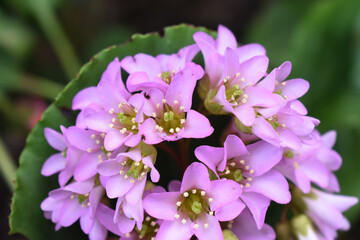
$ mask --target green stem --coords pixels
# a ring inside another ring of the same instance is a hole
[[[49,40],[53,46],[66,73],[69,78],[70,79],[74,78],[76,73],[80,70],[80,62],[76,56],[70,43],[57,18],[56,17],[54,12],[48,4],[43,4],[43,1],[33,1],[32,6],[33,14],[47,36]]]
[[[64,86],[58,83],[39,77],[31,75],[21,75],[17,87],[19,89],[39,96],[50,100],[54,100],[54,99],[57,95],[64,87]]]
[[[0,170],[1,174],[6,181],[6,182],[8,186],[11,191],[14,191],[15,187],[14,183],[15,177],[16,166],[15,166],[14,162],[7,151],[5,146],[0,137]]]

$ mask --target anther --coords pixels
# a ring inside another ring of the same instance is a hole
[[[179,103],[178,100],[174,100],[174,104],[177,105]]]
[[[185,119],[181,119],[180,122],[182,124],[184,124],[186,120]]]
[[[156,105],[158,109],[159,107],[160,109],[160,104],[159,103]]]
[[[112,118],[111,122],[112,121],[114,124],[116,120],[116,119],[117,118]]]
[[[140,164],[140,162],[135,162],[135,166],[139,166]]]
[[[92,134],[91,137],[91,139],[95,139],[96,135],[94,134]]]
[[[178,134],[179,133],[181,129],[178,127],[177,126],[175,130]]]
[[[114,113],[114,109],[112,107],[109,111],[110,114],[113,114]]]
[[[245,78],[243,76],[240,80],[241,82],[245,82]]]
[[[134,124],[132,127],[132,131],[133,130],[137,128]]]
[[[189,193],[188,192],[184,192],[183,195],[184,197],[188,197],[189,195]]]
[[[100,140],[96,140],[96,142],[95,140],[96,144],[100,144]]]
[[[236,165],[234,162],[232,162],[229,164],[233,167],[237,166]]]
[[[245,161],[243,160],[238,161],[243,165],[244,163],[245,165]]]
[[[134,117],[131,119],[132,123],[135,123],[136,122],[136,118]]]
[[[130,233],[126,233],[125,237],[126,236],[128,239],[130,237]]]
[[[152,115],[155,119],[156,116],[156,113],[154,112],[153,111]]]
[[[181,105],[180,110],[184,110],[185,108],[186,107],[182,106]]]
[[[162,103],[166,103],[166,99],[162,99]]]
[[[121,169],[119,173],[121,174],[119,175],[124,175],[124,171],[122,170]]]
[[[177,206],[181,206],[181,202],[179,200],[176,204]]]
[[[285,124],[281,124],[281,126],[284,130],[286,127],[286,125]]]
[[[212,216],[215,214],[213,213],[215,212],[211,211],[208,213]]]
[[[143,167],[146,171],[149,167],[146,165],[144,165],[144,167]]]
[[[208,200],[210,203],[213,202],[213,198],[209,198]]]
[[[125,127],[121,129],[120,132],[124,134],[125,132],[126,134],[127,129]]]
[[[105,133],[101,133],[100,136],[103,138],[105,138]]]
[[[178,218],[179,220],[180,216],[179,214],[175,214],[174,216],[177,220]]]
[[[111,128],[113,128],[114,124],[112,123],[110,123],[109,126]]]
[[[285,86],[286,84],[286,82],[282,82],[281,85]]]
[[[174,133],[174,129],[172,128],[170,128],[169,131],[170,133]]]
[[[126,175],[125,174],[124,179],[128,179],[129,177],[130,176]]]
[[[298,162],[294,162],[294,168],[297,169],[299,168],[299,166]]]
[[[198,229],[199,225],[198,224],[194,224],[194,227],[193,225],[194,229]]]
[[[206,229],[210,226],[206,223],[204,225],[205,230]]]
[[[182,224],[186,224],[187,220],[186,222],[186,219],[182,219],[181,223],[182,221]]]
[[[247,182],[245,186],[247,187],[250,187],[250,184],[248,183]]]
[[[102,155],[100,153],[98,156],[98,159],[102,159]]]
[[[93,149],[89,148],[88,147],[87,152],[91,153],[93,151],[91,150]]]
[[[246,179],[251,182],[252,180],[252,178],[250,177]]]
[[[237,72],[235,76],[238,77],[240,76],[240,72]]]
[[[154,227],[156,224],[155,220],[154,222],[153,220],[151,223],[151,227],[152,225]]]
[[[244,167],[246,168],[244,169],[249,170],[250,166],[248,165]]]
[[[196,194],[197,190],[195,189],[193,189],[192,192],[194,194]]]
[[[135,181],[136,180],[132,179],[131,178],[130,183],[134,183]]]
[[[157,233],[159,229],[160,228],[156,228],[155,230],[154,228],[154,232]],[[155,240],[154,236],[153,239]]]
[[[75,195],[71,195],[70,198],[73,199],[75,198]]]
[[[206,192],[204,191],[202,191],[200,192],[201,196],[205,196]]]
[[[254,170],[252,168],[250,171],[250,174],[253,174],[254,172]]]
[[[150,216],[147,216],[145,219],[146,221],[150,221],[151,220]]]

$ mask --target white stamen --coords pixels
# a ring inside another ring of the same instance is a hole
[[[245,82],[245,78],[243,76],[240,80],[241,82]]]
[[[110,123],[109,126],[111,128],[113,128],[114,124],[112,123]]]
[[[245,161],[243,160],[238,161],[243,165],[244,163],[245,165]]]
[[[152,115],[154,118],[157,116],[155,112],[153,112]]]
[[[181,106],[180,109],[181,110],[183,111],[185,108],[184,106]]]
[[[285,86],[286,84],[286,82],[282,82],[281,85]]]
[[[156,105],[158,109],[159,107],[160,109],[160,103],[159,103]]]
[[[91,137],[91,139],[95,139],[96,135],[94,134],[92,134]]]
[[[187,220],[186,222],[186,219],[182,219],[181,223],[182,221],[182,224],[186,224]]]
[[[162,99],[162,103],[166,103],[166,99]]]
[[[174,130],[178,133],[179,133],[181,129],[178,127]]]
[[[170,133],[174,133],[174,129],[172,128],[170,128],[169,131]]]
[[[112,121],[114,124],[116,120],[116,119],[117,118],[112,118],[111,122]]]
[[[177,105],[179,103],[178,100],[174,100],[174,104]]]
[[[213,198],[209,198],[208,200],[210,203],[213,202]]]
[[[150,221],[151,220],[150,216],[147,216],[145,219],[146,221]]]
[[[113,114],[114,113],[114,109],[112,107],[109,111],[110,114]]]
[[[201,196],[205,196],[206,194],[206,192],[204,191],[202,191],[200,192]]]
[[[235,76],[238,77],[240,76],[240,72],[237,72]]]
[[[91,150],[93,149],[89,148],[88,147],[87,152],[91,153],[93,151]]]
[[[176,219],[180,218],[180,215],[179,214],[175,214],[174,216]]]
[[[180,122],[182,124],[184,124],[186,120],[185,119],[181,119]]]
[[[210,226],[206,223],[204,225],[205,230],[206,229]]]
[[[188,197],[189,195],[189,193],[188,192],[184,192],[183,195],[184,197]]]
[[[198,229],[199,225],[198,224],[194,224],[194,227],[193,225],[194,229]]]
[[[212,216],[215,214],[213,213],[215,212],[211,211],[208,213]]]
[[[135,123],[136,122],[136,118],[134,117],[131,119],[132,123]]]
[[[195,189],[193,189],[192,192],[194,194],[196,194],[197,190]]]
[[[150,225],[154,227],[156,224],[155,220],[154,222],[153,220]]]
[[[100,140],[96,140],[96,144],[100,144]]]
[[[176,204],[177,206],[181,206],[181,202],[179,200]]]

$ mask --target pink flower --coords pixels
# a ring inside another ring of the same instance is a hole
[[[200,240],[204,239],[223,239],[221,228],[216,215],[213,211],[218,211],[224,206],[230,204],[236,200],[241,192],[240,186],[234,182],[229,180],[220,180],[210,181],[208,172],[205,166],[199,163],[194,163],[189,166],[185,172],[181,186],[180,191],[176,192],[151,193],[145,197],[143,202],[145,211],[150,215],[158,219],[164,219],[156,236],[158,240],[167,239],[190,239],[194,233]]]

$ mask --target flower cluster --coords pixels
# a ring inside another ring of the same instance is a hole
[[[59,188],[51,191],[41,205],[46,217],[56,224],[55,230],[69,226],[78,220],[83,231],[93,240],[105,240],[110,235],[121,239],[170,240],[187,240],[195,237],[200,240],[221,239],[335,239],[337,230],[346,230],[350,225],[341,213],[357,203],[357,198],[333,194],[339,191],[339,184],[333,172],[340,168],[342,159],[332,148],[337,135],[332,131],[322,135],[315,129],[320,121],[307,115],[307,110],[298,99],[306,93],[309,87],[308,82],[302,79],[287,79],[291,69],[291,62],[286,62],[269,72],[265,49],[260,44],[248,44],[239,47],[233,33],[223,26],[219,26],[217,39],[203,32],[194,33],[195,44],[183,48],[171,55],[162,54],[155,57],[141,53],[112,61],[102,75],[98,85],[84,89],[74,96],[72,110],[79,110],[75,125],[68,127],[60,126],[61,133],[46,127],[44,133],[50,145],[60,152],[49,157],[44,164],[41,172],[45,177],[58,173]],[[162,173],[156,169],[159,149],[166,149],[179,165],[184,168],[182,181],[172,180],[164,186],[156,185]],[[193,139],[204,139],[212,135],[214,130],[209,120],[210,115],[228,115],[229,123],[225,129],[214,129],[223,133],[219,146],[200,145],[196,146],[194,153],[188,151],[187,144]],[[264,221],[271,201],[283,205],[283,217],[275,227],[276,231]],[[192,61],[200,51],[204,60],[204,68]],[[197,88],[200,99],[199,107],[193,104],[193,96]],[[122,80],[122,70],[128,73],[127,81]],[[175,151],[170,143],[175,141],[180,145]],[[193,154],[198,161],[190,161]]]

